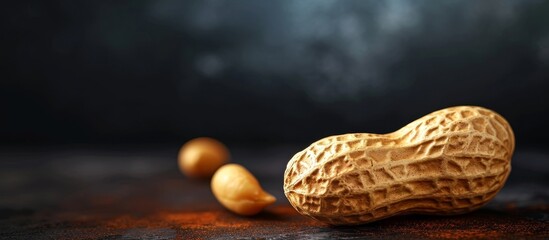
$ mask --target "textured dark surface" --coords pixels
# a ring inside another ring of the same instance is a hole
[[[457,216],[437,216],[411,215],[395,217],[365,225],[350,227],[332,227],[299,215],[289,204],[283,194],[282,185],[283,172],[290,157],[305,146],[288,146],[267,148],[233,147],[233,162],[244,164],[255,174],[266,190],[278,197],[277,204],[256,217],[241,217],[224,210],[215,200],[210,191],[209,182],[188,180],[178,172],[175,159],[178,146],[167,146],[153,149],[145,147],[119,149],[99,149],[94,147],[32,148],[0,149],[0,236],[4,239],[223,239],[228,238],[251,239],[257,238],[272,239],[299,238],[303,239],[364,238],[506,238],[549,238],[549,153],[533,149],[518,149],[513,160],[513,168],[507,184],[491,203],[476,212]]]

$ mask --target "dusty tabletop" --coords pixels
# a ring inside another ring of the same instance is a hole
[[[304,146],[285,146],[259,147],[241,146],[234,148],[232,162],[243,164],[256,176],[266,190],[277,198],[277,202],[258,215],[251,217],[238,216],[224,209],[215,199],[210,189],[208,181],[188,179],[179,172],[176,159],[177,147],[168,146],[159,148],[128,148],[120,149],[51,147],[47,148],[0,148],[0,236],[4,239],[233,239],[330,239],[338,238],[355,239],[390,239],[413,238],[439,239],[444,238],[494,238],[501,239],[530,238],[549,238],[549,152],[535,149],[517,149],[513,159],[511,175],[501,192],[486,206],[472,213],[452,216],[408,215],[394,217],[368,224],[349,227],[334,227],[300,215],[291,207],[283,193],[283,176],[287,161]]]

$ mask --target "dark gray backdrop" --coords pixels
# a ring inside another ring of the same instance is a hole
[[[0,118],[0,141],[4,144],[37,144],[92,143],[100,144],[181,142],[196,136],[209,135],[227,142],[254,143],[279,143],[310,142],[326,135],[350,132],[390,132],[431,111],[454,105],[479,105],[495,109],[510,121],[516,133],[519,146],[531,145],[546,146],[549,141],[549,1],[332,1],[324,0],[290,1],[159,1],[12,1],[1,8],[2,28],[2,66],[0,92],[2,111]]]

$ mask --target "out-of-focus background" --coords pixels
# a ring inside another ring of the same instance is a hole
[[[212,136],[230,144],[267,144],[308,143],[324,136],[349,132],[389,133],[413,120],[435,110],[454,105],[481,105],[497,111],[510,121],[516,133],[518,146],[546,147],[549,142],[549,46],[549,1],[336,1],[332,0],[274,1],[186,1],[160,0],[153,1],[13,1],[3,4],[0,16],[2,20],[0,90],[0,141],[2,146],[68,144],[150,144],[181,143],[195,136]]]

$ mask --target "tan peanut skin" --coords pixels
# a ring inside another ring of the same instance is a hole
[[[511,160],[515,145],[514,134],[508,122],[497,113],[485,108],[473,106],[459,106],[440,110],[427,115],[392,133],[386,134],[376,134],[360,133],[331,136],[320,140],[294,155],[288,164],[284,176],[284,192],[290,203],[299,213],[332,225],[351,225],[362,224],[401,214],[417,213],[428,214],[459,214],[472,211],[484,205],[493,198],[503,186],[511,170]]]

